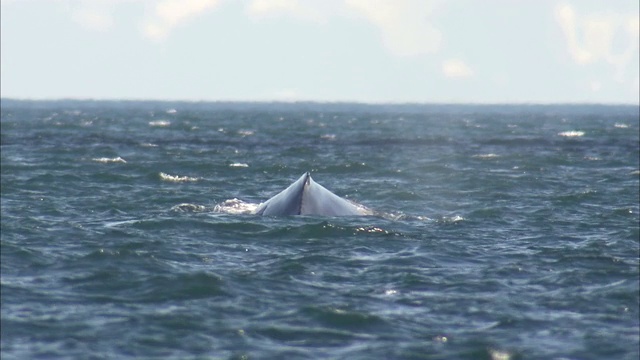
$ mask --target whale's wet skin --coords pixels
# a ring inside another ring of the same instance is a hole
[[[336,195],[319,184],[313,181],[308,171],[287,188],[265,202],[259,205],[255,212],[256,215],[273,216],[302,215],[331,216],[346,216],[373,215],[370,210],[362,206],[349,201]]]

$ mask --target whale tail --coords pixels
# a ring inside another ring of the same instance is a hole
[[[271,216],[302,215],[331,216],[343,216],[372,215],[371,210],[340,197],[313,181],[308,171],[296,181],[284,190],[258,206],[254,213],[258,215]]]

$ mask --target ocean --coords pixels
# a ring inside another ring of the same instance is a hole
[[[640,356],[640,150],[638,105],[486,105],[104,101],[36,101],[1,99],[1,359],[620,359],[637,360]],[[324,188],[375,211],[373,216],[337,217],[302,216],[260,217],[250,211],[307,172]]]

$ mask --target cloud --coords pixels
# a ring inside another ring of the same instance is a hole
[[[556,20],[559,24],[564,34],[566,42],[567,42],[568,50],[575,62],[582,64],[592,61],[592,54],[588,51],[580,47],[577,40],[576,29],[576,17],[572,7],[567,4],[557,5],[555,12]]]
[[[142,25],[142,31],[144,36],[154,41],[162,41],[174,28],[203,13],[211,10],[217,7],[221,4],[222,0],[162,0],[157,3],[151,16],[144,21]]]
[[[86,29],[103,32],[109,30],[113,25],[113,19],[110,10],[96,6],[92,6],[90,7],[82,7],[77,9],[72,12],[72,20],[79,24]]]
[[[58,4],[62,6],[70,15],[71,20],[88,30],[101,32],[105,32],[113,28],[115,24],[113,14],[115,8],[121,4],[125,3],[142,2],[144,0],[85,0],[69,1],[49,0],[50,3]],[[18,4],[19,0],[1,0],[2,4]]]
[[[554,13],[556,20],[564,35],[568,52],[576,64],[585,65],[604,62],[613,66],[616,71],[615,79],[620,82],[624,82],[624,74],[634,56],[638,50],[638,45],[640,25],[640,18],[638,14],[621,15],[610,12],[589,14],[578,16],[571,5],[565,3],[556,6]],[[621,43],[626,45],[620,50]],[[618,49],[613,51],[615,43]]]
[[[440,46],[442,35],[428,20],[434,9],[433,1],[415,0],[283,0],[252,0],[246,8],[247,14],[252,18],[257,19],[281,16],[288,16],[304,20],[308,20],[318,23],[325,23],[332,17],[362,17],[371,23],[378,29],[384,46],[393,54],[400,57],[420,55],[437,52]]]
[[[467,78],[473,76],[473,71],[462,61],[458,59],[452,59],[442,62],[442,71],[446,77],[455,78]]]
[[[312,21],[317,22],[326,22],[328,16],[328,12],[332,12],[332,8],[334,4],[330,1],[316,1],[308,0],[301,2],[298,0],[254,0],[249,3],[246,9],[247,14],[254,19],[266,18],[285,15]]]
[[[627,30],[632,37],[635,36],[637,39],[640,35],[640,16],[636,16],[634,17],[630,17],[627,22]]]
[[[254,0],[248,5],[247,11],[251,14],[257,16],[266,16],[273,13],[284,12],[290,12],[295,13],[300,7],[300,3],[296,0]]]
[[[217,7],[225,0],[79,0],[73,1],[47,0],[52,3],[61,3],[69,12],[72,20],[88,30],[101,31],[106,31],[112,28],[114,24],[113,14],[119,5],[143,4],[144,8],[151,8],[143,18],[139,19],[140,27],[143,36],[154,41],[163,41],[173,29],[199,15]],[[21,4],[20,0],[1,0],[1,5]]]
[[[384,45],[394,54],[400,56],[411,56],[437,52],[441,42],[441,33],[428,22],[428,17],[433,11],[432,2],[420,0],[344,0],[347,7],[362,15],[379,28]]]

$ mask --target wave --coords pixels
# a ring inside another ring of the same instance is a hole
[[[584,136],[585,132],[581,131],[566,131],[558,133],[559,136],[568,137],[580,137]]]
[[[166,127],[171,125],[171,123],[170,121],[162,120],[158,120],[154,121],[150,121],[148,124],[149,126],[156,127]]]
[[[103,163],[127,163],[127,161],[120,157],[111,158],[103,157],[101,158],[93,158],[92,161]]]
[[[159,175],[161,179],[161,180],[165,181],[174,182],[194,182],[199,180],[200,179],[195,177],[181,176],[176,176],[167,174],[163,172],[160,172]]]
[[[224,213],[229,214],[253,214],[257,208],[261,204],[251,203],[245,202],[236,198],[226,200],[219,204],[214,207],[214,212]]]

